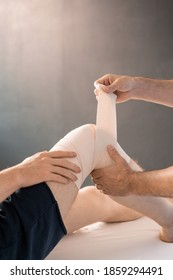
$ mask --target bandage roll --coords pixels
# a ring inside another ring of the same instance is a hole
[[[107,146],[109,145],[113,145],[124,159],[129,163],[130,163],[130,158],[121,147],[117,142],[117,126],[116,103],[116,95],[112,93],[108,94],[104,92],[101,84],[96,83],[94,84],[98,91],[97,92],[98,94],[96,98],[98,102],[97,106],[96,127],[96,145],[95,152],[94,169],[99,168],[107,166],[107,165],[112,163],[112,161],[109,156],[107,150]]]

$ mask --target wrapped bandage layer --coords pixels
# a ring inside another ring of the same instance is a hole
[[[83,182],[93,169],[93,165],[95,150],[95,125],[89,124],[85,124],[87,125],[80,126],[79,128],[75,129],[70,132],[55,145],[51,150],[59,150],[74,151],[77,155],[78,156],[74,158],[70,158],[69,160],[77,165],[81,168],[81,172],[77,174],[78,173],[74,174],[78,177],[78,179],[75,183],[78,188],[80,188]]]
[[[68,159],[81,167],[81,172],[77,174],[78,180],[75,182],[77,187],[80,188],[83,182],[86,178],[94,169],[101,168],[105,167],[112,164],[113,162],[109,156],[107,150],[107,146],[111,145],[115,146],[118,151],[131,166],[134,169],[139,169],[138,165],[134,162],[130,160],[130,158],[123,150],[117,142],[117,131],[116,108],[116,103],[115,105],[116,97],[114,94],[107,94],[103,91],[101,86],[99,86],[98,94],[97,99],[98,103],[97,106],[97,110],[96,125],[91,124],[87,124],[73,130],[69,133],[56,144],[51,150],[60,150],[73,151],[77,153],[77,157]]]

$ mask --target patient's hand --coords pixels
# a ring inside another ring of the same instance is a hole
[[[73,152],[69,151],[44,151],[27,158],[21,163],[16,166],[16,175],[18,179],[18,183],[19,187],[25,187],[45,181],[54,181],[63,184],[69,183],[69,180],[75,181],[77,178],[74,173],[80,172],[79,167],[73,163],[69,161],[69,158],[73,158],[77,155]]]
[[[107,167],[95,170],[91,173],[91,175],[95,184],[98,189],[103,191],[105,194],[115,196],[122,196],[129,195],[133,193],[134,193],[134,184],[133,184],[136,174],[136,172],[132,170],[125,160],[121,157],[114,147],[110,146],[108,148],[108,152],[111,158],[114,160],[115,164],[112,165]]]

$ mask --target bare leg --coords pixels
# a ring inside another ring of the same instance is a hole
[[[67,232],[70,233],[79,229],[87,225],[98,222],[121,222],[133,220],[142,216],[138,213],[113,201],[110,197],[103,194],[99,191],[93,186],[89,186],[84,188],[80,190],[67,216],[65,219],[65,223],[67,228]]]
[[[162,241],[169,242],[173,242],[173,206],[172,202],[168,199],[167,198],[153,197],[146,197],[132,196],[127,197],[112,197],[113,200],[118,202],[125,206],[135,210],[148,217],[156,221],[161,227],[160,238]]]

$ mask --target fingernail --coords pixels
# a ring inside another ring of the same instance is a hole
[[[108,86],[103,86],[103,90],[108,93],[109,93],[109,89]]]

